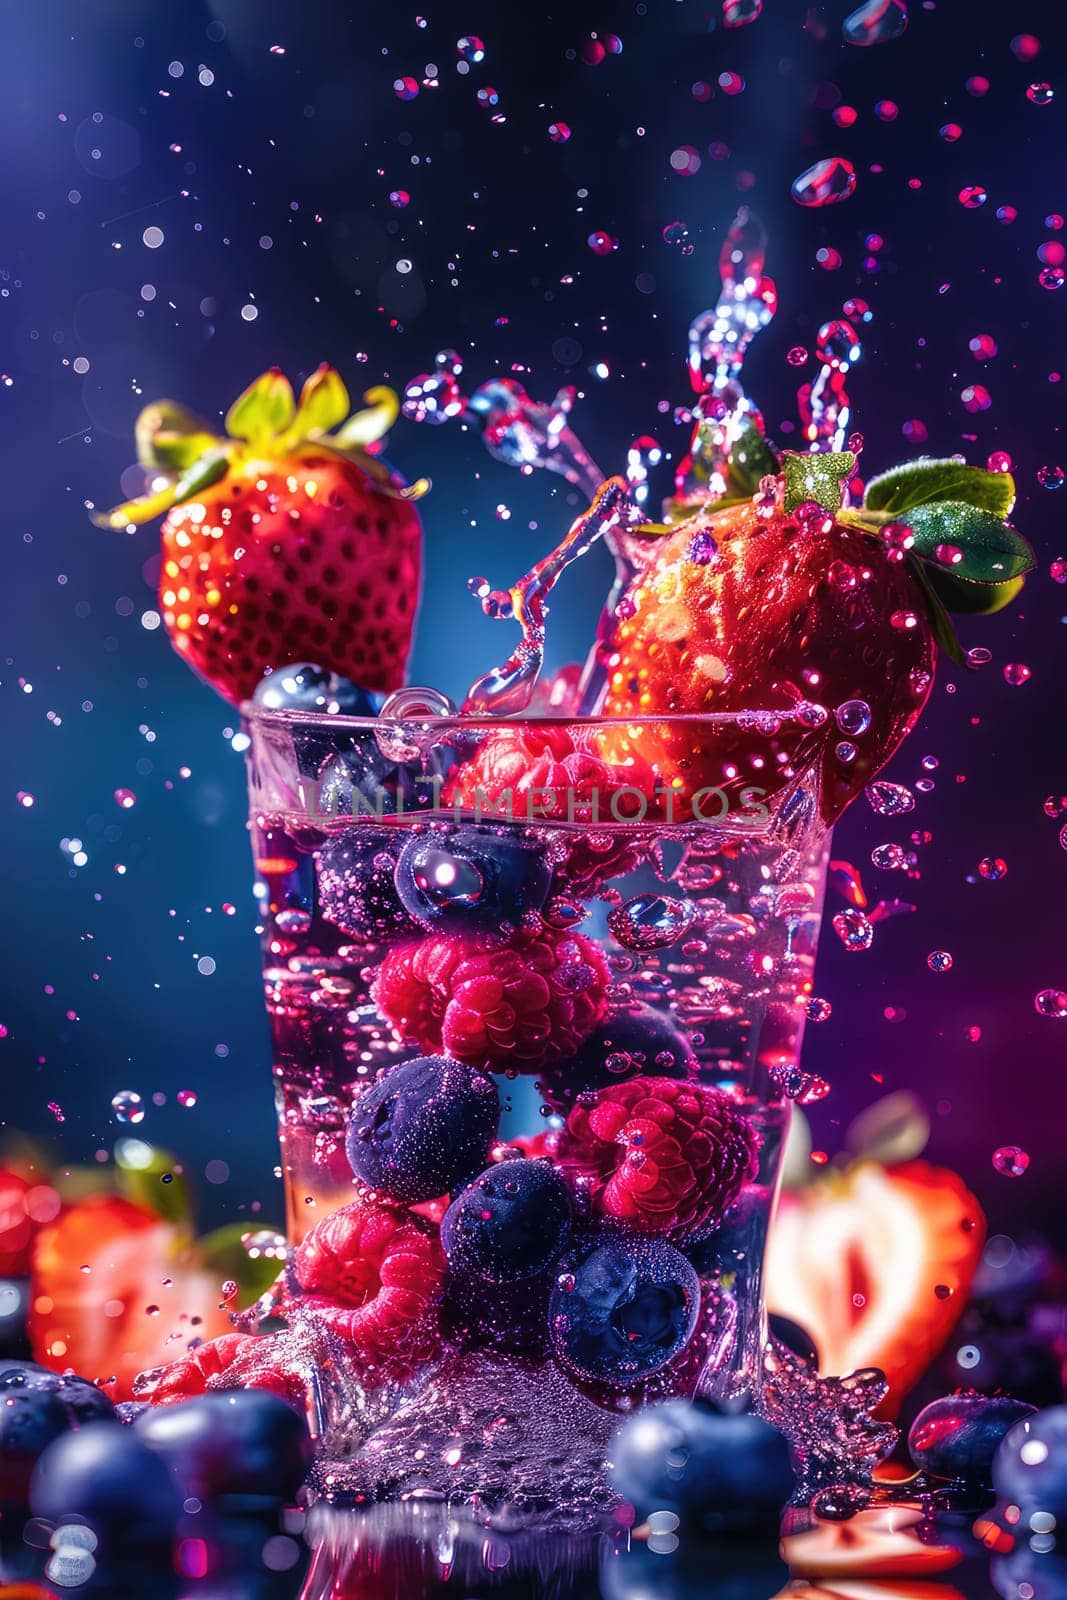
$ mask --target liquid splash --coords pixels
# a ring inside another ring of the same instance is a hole
[[[824,324],[819,331],[816,344],[816,355],[821,367],[815,379],[798,390],[797,401],[804,437],[812,449],[838,451],[844,448],[848,436],[852,410],[847,385],[849,372],[862,356],[862,346],[853,324],[843,319],[835,319]]]
[[[774,280],[764,275],[767,235],[761,220],[746,207],[739,209],[719,255],[721,293],[715,306],[697,316],[690,325],[688,345],[688,374],[698,401],[694,409],[695,425],[688,455],[680,464],[675,483],[676,498],[684,504],[707,497],[718,498],[726,494],[729,457],[744,426],[751,421],[762,432],[762,418],[744,391],[739,378],[749,346],[757,334],[770,323],[778,306]]]
[[[517,621],[521,631],[520,641],[506,661],[477,680],[470,689],[461,709],[466,715],[513,715],[527,709],[542,668],[549,597],[562,573],[598,541],[628,527],[639,518],[624,480],[615,476],[598,486],[588,510],[576,519],[560,544],[507,590],[491,590],[485,580],[473,579],[470,585],[487,617]]]
[[[820,161],[805,170],[796,178],[791,186],[792,197],[797,204],[808,208],[819,208],[840,203],[850,198],[855,191],[857,180],[855,168],[846,158],[835,156]]]
[[[846,42],[860,46],[872,46],[899,38],[906,30],[908,23],[908,11],[907,0],[866,0],[866,2],[846,17],[842,25],[842,33]]]

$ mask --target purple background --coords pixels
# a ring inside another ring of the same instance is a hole
[[[1035,992],[1067,985],[1063,851],[1042,799],[1067,784],[1062,677],[1066,590],[1049,579],[1067,499],[1037,486],[1038,468],[1067,458],[1062,435],[1067,297],[1038,285],[1047,214],[1066,209],[1063,32],[1057,3],[913,5],[905,39],[865,51],[840,43],[842,5],[770,0],[755,25],[724,32],[718,4],[570,5],[541,18],[535,8],[433,4],[426,29],[411,8],[220,0],[211,5],[60,0],[10,11],[0,61],[0,138],[5,178],[0,275],[0,421],[7,443],[3,646],[5,914],[1,920],[6,1119],[80,1162],[113,1145],[112,1094],[132,1087],[149,1103],[140,1133],[181,1153],[196,1179],[210,1160],[229,1163],[230,1181],[206,1188],[205,1215],[279,1214],[266,1031],[261,1012],[240,758],[227,743],[235,719],[140,622],[152,605],[154,528],[131,537],[92,529],[84,506],[115,498],[140,404],[166,393],[215,414],[260,369],[278,363],[296,379],[328,357],[353,389],[423,371],[443,344],[463,353],[471,382],[514,369],[539,398],[568,381],[584,391],[575,425],[607,472],[619,467],[632,436],[649,432],[677,457],[686,435],[659,406],[685,404],[685,326],[715,296],[717,244],[741,200],[765,217],[782,311],[754,348],[748,381],[780,443],[802,376],[784,357],[857,294],[874,310],[851,386],[868,474],[916,451],[901,426],[920,418],[932,453],[1008,451],[1020,485],[1016,520],[1038,546],[1040,567],[1008,614],[962,627],[994,660],[974,675],[942,667],[926,719],[890,772],[910,783],[928,754],[941,762],[913,817],[889,823],[858,802],[838,829],[834,853],[859,865],[870,896],[914,900],[919,912],[880,925],[871,954],[847,955],[827,928],[816,983],[834,1015],[809,1031],[806,1064],[836,1086],[813,1116],[817,1144],[836,1151],[843,1122],[884,1088],[914,1087],[935,1113],[930,1151],[973,1181],[997,1230],[1026,1223],[1063,1233],[1058,1197],[1067,1025],[1034,1014]],[[410,475],[428,471],[426,594],[413,673],[455,694],[512,644],[509,631],[481,619],[463,584],[472,572],[506,584],[562,532],[578,503],[557,480],[524,478],[492,463],[470,434],[398,426],[390,452]],[[583,654],[608,573],[596,556],[566,580],[552,618],[552,662]],[[789,200],[789,182],[812,160],[837,153],[856,163],[857,194],[837,208],[804,212]],[[869,866],[873,846],[929,829],[917,883]],[[1002,1143],[1019,1143],[1033,1158],[1022,1181],[997,1176],[990,1155]],[[403,104],[391,83],[436,63],[441,83]],[[592,30],[618,34],[624,50],[593,66],[580,58]],[[456,39],[475,32],[486,41],[486,62],[458,75]],[[1036,62],[1017,61],[1009,41],[1024,28],[1043,39]],[[682,144],[701,153],[696,176],[676,176],[669,157]],[[960,393],[974,382],[989,388],[991,408],[970,416]],[[1046,108],[1027,101],[1029,82],[1048,79],[1060,93]],[[1008,861],[1002,882],[974,881],[984,855]],[[663,242],[665,225],[687,223],[692,254]],[[968,183],[988,190],[985,206],[965,210],[956,195]],[[990,333],[1000,354],[982,365],[967,345]],[[485,84],[499,91],[500,124],[474,98]],[[831,120],[836,97],[859,110],[851,130]],[[595,228],[619,241],[605,258],[585,244]],[[574,129],[569,144],[552,144],[546,127],[560,117]],[[1009,661],[1033,668],[1025,687],[1004,682]],[[61,839],[82,839],[89,862],[76,868]],[[952,952],[950,973],[927,970],[933,949]],[[722,93],[722,72],[742,74],[744,93]],[[844,258],[836,272],[815,263],[825,245]],[[898,102],[896,121],[878,120],[875,101]],[[974,73],[991,80],[982,99],[964,88]],[[195,1111],[175,1106],[178,1089],[199,1093]],[[964,128],[954,145],[937,135],[948,120]]]

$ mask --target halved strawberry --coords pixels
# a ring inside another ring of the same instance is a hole
[[[843,1375],[871,1365],[882,1369],[890,1383],[890,1394],[880,1410],[890,1417],[943,1344],[964,1307],[985,1240],[985,1220],[977,1200],[953,1172],[918,1161],[890,1167],[864,1159],[842,1173],[832,1171],[797,1193],[784,1192],[770,1235],[767,1262],[767,1298],[770,1309],[799,1323],[815,1339],[821,1374]]]
[[[367,690],[389,692],[403,684],[421,583],[421,526],[411,501],[426,485],[408,488],[365,448],[380,439],[397,415],[397,396],[382,387],[367,392],[370,409],[347,419],[349,396],[337,372],[324,365],[306,381],[297,405],[287,379],[276,368],[263,375],[234,403],[226,417],[227,437],[215,437],[206,423],[172,402],[158,402],[142,412],[137,424],[138,460],[156,479],[149,494],[94,519],[116,529],[164,514],[159,606],[174,648],[219,692],[236,703],[250,696],[266,670],[293,661],[312,661]]]

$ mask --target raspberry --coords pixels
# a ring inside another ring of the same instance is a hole
[[[405,1037],[430,1050],[440,1049],[457,1060],[498,1070],[531,1072],[572,1055],[604,1015],[609,973],[600,949],[581,935],[544,928],[536,934],[520,934],[504,947],[443,935],[428,937],[416,945],[398,946],[385,957],[372,990],[378,1007]]]
[[[499,811],[511,793],[510,813],[517,821],[561,820],[609,825],[653,815],[656,781],[653,769],[636,753],[625,763],[611,764],[592,749],[578,747],[569,728],[547,723],[542,726],[532,722],[523,728],[504,729],[487,736],[472,759],[457,770],[443,792],[443,804]],[[636,790],[646,800],[643,808],[636,793],[619,794],[624,790]],[[611,805],[616,795],[616,811]]]
[[[259,1337],[237,1332],[223,1335],[198,1347],[188,1355],[163,1366],[142,1373],[135,1381],[133,1391],[135,1398],[155,1405],[177,1403],[217,1389],[239,1388],[261,1388],[298,1402],[302,1399],[302,1386],[297,1376],[281,1362],[273,1359],[277,1349],[275,1335]]]
[[[435,1232],[408,1213],[386,1207],[352,1204],[331,1213],[306,1236],[296,1252],[294,1268],[297,1281],[318,1319],[351,1342],[367,1364],[398,1380],[408,1377],[440,1347],[435,1311],[445,1272],[445,1261]]]
[[[559,1160],[572,1176],[587,1182],[595,1211],[638,1231],[681,1238],[720,1218],[757,1170],[757,1139],[751,1124],[720,1089],[674,1079],[643,1076],[579,1098],[559,1138]]]

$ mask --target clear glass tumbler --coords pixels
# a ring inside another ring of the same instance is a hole
[[[368,1195],[367,1168],[355,1175],[346,1145],[356,1133],[370,1152],[407,1125],[379,1095],[374,1119],[352,1109],[384,1073],[416,1058],[447,1058],[487,1080],[499,1104],[499,1123],[436,1202],[412,1206],[430,1231],[477,1172],[541,1160],[560,1172],[567,1188],[569,1221],[544,1211],[543,1295],[484,1266],[498,1236],[474,1236],[475,1272],[487,1271],[473,1314],[444,1316],[424,1362],[427,1373],[477,1347],[544,1362],[587,1400],[609,1412],[673,1392],[722,1397],[752,1390],[766,1340],[760,1274],[792,1099],[807,1092],[798,1057],[815,961],[827,846],[807,728],[771,714],[649,720],[411,718],[396,722],[261,709],[245,706],[253,845],[290,1245],[297,1246],[327,1215]],[[462,1239],[444,1284],[471,1265]],[[422,1375],[411,1371],[403,1392],[416,1392]],[[520,1236],[505,1229],[505,1255]],[[589,1303],[601,1320],[590,1336]],[[527,1260],[542,1259],[527,1237]]]

